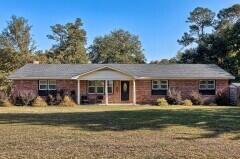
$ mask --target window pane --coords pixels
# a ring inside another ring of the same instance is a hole
[[[104,86],[104,81],[103,81],[97,80],[99,81],[95,81],[95,86]]]
[[[48,84],[49,82],[49,85],[56,85],[56,80],[49,80]]]
[[[88,87],[88,92],[91,93],[95,93],[95,87]]]
[[[158,85],[159,81],[155,80],[153,80],[153,85]]]
[[[95,85],[95,81],[88,81],[88,85],[90,86],[94,86]]]
[[[161,89],[167,89],[167,85],[161,85]]]
[[[41,85],[39,86],[40,90],[47,90],[47,85]]]
[[[210,89],[214,89],[214,85],[208,85],[209,90]]]
[[[108,93],[113,93],[113,91],[112,87],[108,87]]]
[[[39,83],[41,85],[47,85],[47,80],[40,80]]]
[[[205,85],[200,85],[200,89],[206,89],[208,87]]]
[[[208,83],[209,84],[214,84],[214,81],[213,80],[209,80]]]
[[[104,93],[104,87],[97,87],[97,93]]]
[[[109,82],[108,80],[108,85],[109,87],[113,86],[113,81],[111,79]]]
[[[160,81],[160,84],[167,84],[167,81]]]
[[[159,85],[153,85],[154,90],[155,89],[158,89],[159,87]]]
[[[55,90],[56,89],[56,85],[50,85],[48,86],[50,90]]]
[[[48,85],[47,80],[39,80],[39,89],[42,90],[47,90],[48,89]]]
[[[201,80],[200,83],[201,84],[207,84],[207,81],[205,81]]]

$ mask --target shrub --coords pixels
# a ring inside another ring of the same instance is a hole
[[[157,105],[160,106],[167,106],[168,104],[167,100],[164,98],[158,98],[156,102]]]
[[[5,93],[1,92],[0,93],[0,105],[2,106],[4,101],[6,98]]]
[[[181,92],[179,91],[177,91],[174,89],[171,90],[170,91],[169,89],[168,94],[166,98],[167,102],[172,105],[178,105],[182,104],[182,99]]]
[[[20,99],[19,99],[22,103],[22,105],[26,105],[26,106],[31,104],[31,103],[36,97],[33,91],[27,90],[22,90],[24,91],[20,91],[19,96]]]
[[[76,104],[72,99],[72,98],[68,96],[64,96],[63,100],[60,104],[60,106],[71,107],[72,107],[76,106]]]
[[[204,102],[203,101],[201,94],[200,94],[197,92],[193,91],[190,95],[190,99],[193,105],[200,105]]]
[[[55,100],[54,96],[50,94],[49,96],[48,94],[47,100],[47,104],[50,105],[54,105],[55,104]]]
[[[187,106],[192,106],[193,104],[191,100],[186,99],[186,100],[183,101],[182,105]]]
[[[0,92],[0,106],[7,107],[12,106],[12,104],[9,100],[9,99],[5,93],[4,92]]]
[[[58,105],[63,101],[63,99],[60,93],[57,93],[55,101],[55,104]]]
[[[0,104],[0,105],[4,107],[8,107],[13,106],[11,102],[7,99],[5,100],[3,100]]]
[[[43,98],[39,96],[34,100],[34,102],[32,104],[33,107],[43,107],[47,106],[47,104]]]
[[[217,93],[215,101],[216,101],[216,104],[220,106],[229,105],[229,99],[227,93],[226,93],[222,91],[221,91]]]
[[[0,91],[0,100],[2,101],[6,99],[6,97],[5,93]]]

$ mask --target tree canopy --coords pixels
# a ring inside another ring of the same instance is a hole
[[[22,66],[30,61],[32,54],[35,50],[36,48],[32,39],[31,32],[31,27],[26,19],[22,17],[12,16],[10,20],[10,21],[7,22],[7,26],[0,34],[0,87],[0,91],[5,91],[5,92],[9,90],[10,82],[7,78],[10,72]]]
[[[143,51],[141,43],[138,37],[139,36],[134,35],[127,31],[120,29],[121,30],[116,30],[111,32],[111,33],[104,36],[96,37],[93,42],[93,43],[89,48],[89,57],[92,63],[121,63],[125,64],[132,63],[145,63],[146,59],[143,53]]]
[[[64,25],[60,24],[58,24],[51,26],[52,33],[51,35],[47,35],[48,38],[55,41],[57,43],[52,46],[52,47],[48,53],[49,63],[75,63],[73,64],[80,63],[88,63],[88,57],[87,59],[85,44],[86,46],[86,31],[82,28],[83,24],[80,18],[78,18],[72,23],[68,23]]]
[[[190,23],[189,29],[189,33],[184,33],[183,37],[177,42],[185,48],[185,50],[178,54],[179,57],[177,62],[180,63],[207,63],[205,64],[213,63],[218,65],[225,69],[237,77],[238,81],[240,78],[238,73],[240,69],[240,5],[237,4],[227,8],[220,10],[216,17],[213,12],[208,9],[199,9],[199,7],[195,9],[191,12],[187,22],[191,19],[191,23],[194,22],[197,27],[193,27]],[[207,34],[202,31],[199,32],[199,26],[209,27],[213,30],[207,33]],[[195,43],[194,47],[189,47],[192,42],[196,42]],[[197,36],[193,36],[195,35],[191,33],[196,33],[197,31]],[[200,18],[202,20],[195,20]]]
[[[31,31],[31,26],[29,25],[27,20],[23,17],[12,16],[10,21],[7,22],[7,27],[1,32],[0,37],[0,48],[2,49],[7,48],[19,53],[24,54],[32,53],[36,48],[32,39],[30,31]]]

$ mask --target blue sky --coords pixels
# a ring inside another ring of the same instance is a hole
[[[188,30],[188,26],[185,22],[190,12],[197,6],[206,7],[216,12],[220,9],[228,7],[236,3],[239,3],[239,0],[169,0],[7,0],[1,1],[0,10],[0,30],[6,27],[6,22],[12,15],[23,16],[27,19],[32,26],[33,39],[36,41],[38,49],[49,49],[53,43],[53,41],[47,39],[46,35],[51,33],[50,26],[58,23],[62,24],[73,21],[78,17],[82,18],[84,25],[84,29],[87,31],[88,45],[90,45],[95,37],[108,33],[112,30],[121,28],[139,36],[145,51],[144,51],[148,61],[165,58],[169,58],[175,56],[177,51],[182,47],[177,44],[177,39],[181,37],[183,33]]]

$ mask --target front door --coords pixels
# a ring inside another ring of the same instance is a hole
[[[124,101],[128,101],[129,99],[129,81],[121,81],[121,100]]]

